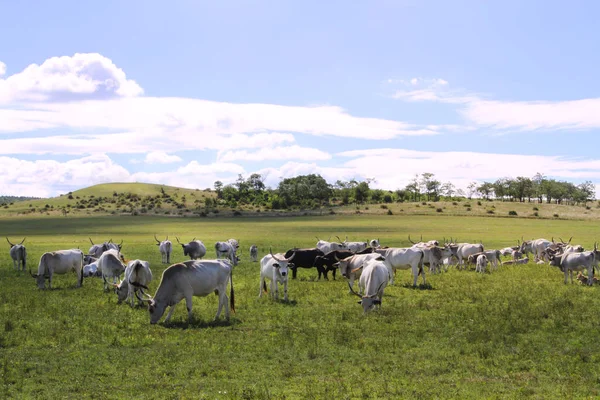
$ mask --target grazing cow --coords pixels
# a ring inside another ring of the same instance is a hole
[[[420,241],[421,242],[415,242],[411,240],[410,235],[408,237],[409,243],[410,241],[413,245],[413,247],[416,246],[424,246],[422,245],[431,246],[439,246],[439,242],[436,240],[431,240],[427,242],[423,242],[422,239],[422,235]]]
[[[494,269],[497,269],[499,261],[501,264],[501,257],[500,259],[501,254],[499,250],[489,250],[482,252],[473,254],[468,256],[467,261],[470,264],[476,264],[477,262],[478,256],[482,254],[486,256],[486,261],[489,262]]]
[[[71,271],[75,271],[77,274],[77,287],[81,287],[83,280],[83,262],[84,256],[82,251],[78,249],[70,249],[44,253],[41,257],[38,268],[38,273],[34,275],[30,272],[31,276],[37,279],[38,288],[43,289],[45,288],[45,280],[48,279],[49,283],[48,287],[51,288],[53,274],[64,274]]]
[[[104,290],[109,290],[109,285],[107,279],[112,278],[114,284],[116,283],[120,276],[125,271],[125,267],[122,262],[123,258],[119,251],[114,249],[110,249],[102,254],[97,260],[98,268],[101,272],[104,283]]]
[[[215,242],[216,259],[225,258],[230,260],[234,266],[238,266],[238,258],[236,254],[236,247],[229,242]]]
[[[233,239],[228,239],[227,242],[233,246],[236,251],[238,250],[239,246],[239,241],[235,239],[231,238]]]
[[[381,307],[382,299],[385,288],[392,277],[388,268],[384,261],[372,260],[359,267],[363,270],[359,280],[359,289],[363,294],[362,296],[354,291],[349,281],[348,284],[351,292],[361,298],[361,299],[358,303],[363,306],[363,313],[365,314],[373,309],[377,306]]]
[[[481,244],[460,243],[456,245],[456,252],[455,254],[458,260],[459,270],[464,264],[463,259],[468,261],[468,257],[473,254],[480,253],[484,251],[484,246]]]
[[[564,254],[571,253],[583,252],[584,250],[583,246],[579,245],[567,245],[564,250]]]
[[[97,277],[101,276],[101,272],[98,268],[97,262],[95,261],[83,266],[83,277],[88,277],[97,276]]]
[[[295,254],[293,266],[290,266],[292,273],[292,279],[296,279],[297,273],[297,268],[313,268],[315,264],[316,257],[321,256],[325,256],[323,252],[317,248],[301,249],[295,248],[287,251],[284,255],[285,258],[288,258]],[[318,274],[318,278],[324,273],[322,269],[317,268]]]
[[[344,244],[342,243],[332,242],[320,240],[317,236],[317,242],[316,247],[320,250],[325,254],[335,250],[344,250],[346,249]]]
[[[523,258],[515,260],[508,260],[501,263],[503,265],[513,265],[522,264],[526,264],[529,262],[529,258],[528,257],[524,257],[526,258]]]
[[[544,258],[543,252],[553,243],[545,239],[541,238],[537,239],[528,241],[522,241],[520,247],[519,251],[527,256],[531,253],[534,254],[534,260],[537,261]]]
[[[401,248],[379,249],[375,251],[384,257],[385,257],[386,265],[390,266],[392,272],[398,269],[411,269],[413,276],[413,286],[417,287],[417,279],[419,274],[422,274],[423,280],[423,284],[426,284],[425,277],[425,272],[423,268],[424,256],[424,252],[418,248],[410,247],[412,248]],[[393,284],[393,277],[390,283]]]
[[[25,237],[21,242],[16,245],[10,242],[6,236],[6,239],[10,246],[9,254],[13,261],[13,265],[15,269],[25,271],[26,269],[26,261],[27,255],[25,246],[23,244],[26,239]]]
[[[518,251],[520,247],[521,246],[515,246],[511,247],[507,247],[500,250],[501,255],[506,257],[507,256],[511,256],[513,255],[513,251]]]
[[[573,284],[573,271],[582,271],[587,268],[588,274],[588,286],[593,283],[594,270],[598,265],[598,261],[600,258],[600,252],[597,248],[597,244],[595,242],[593,251],[589,251],[577,253],[569,253],[560,255],[550,256],[550,265],[559,267],[564,273],[565,278],[563,283],[568,284],[568,277],[570,272],[571,282]]]
[[[154,234],[154,238],[157,243],[155,244],[160,247],[159,248],[159,252],[161,253],[161,262],[164,263],[170,264],[170,258],[172,250],[172,242],[168,240],[168,235],[165,240],[161,242],[156,237]]]
[[[148,308],[150,316],[150,323],[155,324],[160,320],[167,306],[171,306],[164,323],[169,322],[176,306],[181,300],[185,298],[188,314],[188,320],[192,320],[192,300],[193,296],[203,297],[213,293],[219,296],[219,303],[217,312],[215,316],[216,321],[219,317],[223,306],[225,306],[225,317],[229,321],[229,314],[228,301],[231,310],[235,312],[235,306],[234,291],[232,279],[232,272],[233,268],[229,260],[208,260],[188,261],[172,265],[163,272],[159,286],[154,297],[150,297],[148,301]],[[230,298],[227,297],[226,289],[228,281],[230,282]]]
[[[260,280],[259,297],[262,297],[263,291],[267,292],[266,280],[271,280],[271,291],[270,296],[274,299],[278,299],[278,284],[283,284],[284,288],[284,301],[288,301],[288,292],[287,288],[288,284],[288,268],[291,268],[291,262],[295,257],[295,252],[287,259],[283,254],[279,253],[274,256],[270,248],[270,254],[264,256],[260,261],[261,265]]]
[[[476,269],[475,267],[476,272],[484,273],[488,263],[488,260],[485,254],[479,254],[476,259]]]
[[[129,261],[125,270],[124,279],[117,285],[115,285],[115,291],[118,297],[118,304],[126,300],[132,308],[134,305],[134,296],[137,297],[140,305],[143,303],[143,299],[139,296],[138,292],[144,294],[143,289],[148,290],[148,286],[152,279],[152,274],[149,262],[137,259],[135,260]]]
[[[336,236],[341,243],[343,244],[344,248],[345,248],[355,253],[358,253],[364,250],[368,247],[368,243],[366,242],[348,242],[348,238],[347,235],[343,243],[339,237],[340,236]]]
[[[378,248],[380,247],[380,243],[379,238],[375,239],[370,240],[369,245],[370,247],[374,248]]]
[[[323,256],[319,256],[315,258],[314,264],[319,274],[318,279],[320,279],[322,274],[327,281],[328,277],[327,275],[329,271],[332,271],[334,281],[336,277],[337,265],[339,259],[343,259],[354,255],[354,253],[348,250],[336,250],[326,254]]]
[[[190,242],[186,244],[181,243],[176,236],[176,239],[183,249],[184,256],[189,256],[191,260],[195,260],[204,257],[206,253],[206,248],[204,244],[199,240],[194,239]]]
[[[252,245],[250,248],[249,252],[250,254],[250,258],[252,262],[257,262],[258,260],[258,249],[256,245]]]
[[[362,267],[364,263],[375,259],[381,261],[385,261],[384,257],[377,253],[370,253],[372,254],[356,255],[357,254],[341,259],[336,259],[337,263],[333,265],[339,268],[341,274],[349,280],[351,288],[354,284],[354,281],[360,277],[362,270],[360,267]],[[390,275],[392,272],[391,267],[386,264],[390,270]]]
[[[101,244],[94,244],[90,237],[89,240],[92,245],[87,253],[89,254],[97,258],[98,258],[106,251],[113,249],[119,251],[121,250],[123,241],[119,244],[113,243],[112,238],[108,241]]]

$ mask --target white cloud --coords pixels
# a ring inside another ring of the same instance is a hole
[[[147,154],[145,158],[144,162],[148,164],[165,164],[179,162],[183,161],[179,156],[171,155],[161,151],[154,151]]]
[[[6,71],[6,64],[0,61],[0,76],[1,76],[5,75]]]
[[[90,53],[84,54],[78,53],[73,56],[53,57],[44,61],[41,65],[31,64],[21,72],[0,80],[0,103],[6,103],[22,101],[53,101],[134,96],[142,94],[143,90],[135,81],[127,79],[125,73],[109,59],[97,53]]]
[[[332,157],[327,153],[318,149],[303,147],[296,145],[291,146],[272,147],[265,147],[252,151],[245,150],[231,151],[224,152],[217,157],[221,161],[233,161],[237,160],[254,161],[287,160],[297,160],[310,161],[327,160]]]

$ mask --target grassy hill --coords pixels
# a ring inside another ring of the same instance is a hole
[[[216,193],[210,190],[188,189],[156,184],[138,183],[111,183],[97,185],[64,194],[54,198],[19,201],[0,207],[0,217],[20,216],[63,215],[75,216],[82,215],[157,215],[214,217],[238,215],[251,216],[268,216],[279,215],[294,216],[336,214],[382,215],[432,215],[473,216],[544,219],[600,220],[600,202],[590,203],[586,206],[509,202],[459,199],[445,202],[395,203],[364,204],[328,207],[309,210],[271,210],[265,207],[241,204],[234,209],[222,203],[215,206]],[[209,199],[210,207],[206,207],[206,199]]]

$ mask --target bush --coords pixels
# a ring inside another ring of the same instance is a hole
[[[539,211],[538,207],[534,206],[533,209],[533,211]]]
[[[558,218],[559,218],[559,214],[553,214],[553,217]]]
[[[494,214],[494,211],[490,209],[491,210],[487,210],[487,214]]]
[[[420,203],[423,205],[427,205],[427,203],[425,202]]]
[[[463,207],[470,207],[472,206],[468,203],[463,204]]]
[[[240,211],[236,210],[233,212],[233,216],[241,216],[242,214]]]
[[[512,210],[508,212],[508,215],[515,216],[517,216],[518,215],[516,211]]]
[[[438,208],[437,207],[436,212],[441,213],[443,212],[443,209],[442,208]]]
[[[137,210],[133,212],[132,215],[134,216],[138,216],[138,211]]]
[[[386,203],[391,203],[392,201],[392,196],[390,194],[386,194],[385,196],[384,194],[383,201]]]
[[[481,206],[482,205],[481,201],[477,201],[477,205]]]
[[[336,214],[334,210],[332,209],[330,209],[329,212],[330,215],[332,215]]]
[[[455,201],[451,203],[453,204],[451,205],[455,205],[455,206],[459,204]]]
[[[391,209],[388,209],[387,214],[388,215],[393,215],[393,213]]]
[[[467,207],[469,208],[466,208],[466,211],[471,211],[471,207]]]
[[[586,210],[591,210],[591,207],[590,206],[586,206]]]
[[[539,214],[537,211],[532,214],[532,215],[536,217],[540,216],[539,215]]]
[[[379,206],[381,207],[379,208],[384,209],[388,209],[388,206],[384,204],[383,204]]]

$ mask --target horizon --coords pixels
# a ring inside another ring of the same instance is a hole
[[[49,5],[6,4],[0,35],[9,39],[0,44],[0,194],[10,196],[52,197],[101,183],[138,182],[189,188],[212,188],[215,181],[233,184],[239,175],[262,174],[266,185],[274,188],[281,179],[314,173],[330,182],[373,179],[372,188],[390,190],[403,189],[415,175],[427,172],[464,190],[471,181],[492,181],[505,177],[533,177],[536,173],[577,184],[591,180],[600,198],[600,158],[594,145],[600,132],[600,82],[596,79],[599,60],[595,17],[600,5],[592,1],[560,2],[461,2],[406,1],[363,4],[266,2],[175,2],[166,7],[160,2],[105,2],[97,5],[62,0]],[[28,29],[22,29],[22,15],[28,15]]]

